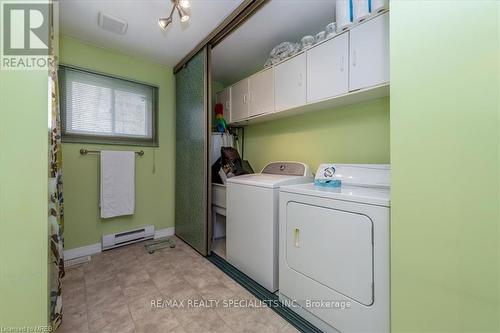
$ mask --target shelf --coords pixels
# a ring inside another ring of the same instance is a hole
[[[390,95],[390,86],[389,82],[384,84],[359,90],[351,92],[331,98],[306,104],[302,106],[286,110],[259,115],[242,121],[231,123],[230,126],[244,126],[267,121],[286,117],[294,115],[303,114],[320,110],[330,109],[346,105],[353,104],[385,97]]]

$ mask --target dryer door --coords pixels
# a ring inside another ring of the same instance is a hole
[[[373,225],[371,219],[365,215],[338,210],[299,203],[293,201],[288,203],[286,210],[286,262],[290,268],[362,304],[369,306],[373,304]]]

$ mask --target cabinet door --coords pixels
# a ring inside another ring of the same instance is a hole
[[[231,91],[231,87],[227,87],[221,91],[216,94],[216,103],[219,103],[223,105],[223,108],[224,116],[228,122],[231,122],[230,116],[231,114],[231,97],[230,95]]]
[[[231,112],[230,121],[235,122],[243,120],[248,118],[248,79],[244,79],[231,87]]]
[[[348,81],[349,77],[348,72],[348,34],[344,33],[330,40],[307,51],[307,101],[312,102],[343,94],[348,92],[349,86]]]
[[[254,75],[249,78],[249,117],[255,116],[261,114],[270,113],[274,111],[274,77],[273,68],[269,69],[261,72]]]
[[[306,54],[303,53],[275,66],[275,107],[276,111],[280,111],[304,105],[306,104]]]
[[[351,91],[385,83],[389,81],[389,14],[387,13],[367,21],[355,27],[350,30],[350,79],[349,90]]]

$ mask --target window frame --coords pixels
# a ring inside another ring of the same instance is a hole
[[[144,82],[135,80],[128,78],[109,74],[97,71],[66,64],[59,64],[59,69],[67,69],[81,72],[129,82],[146,86],[152,88],[153,95],[152,102],[152,112],[151,117],[152,129],[152,138],[142,138],[119,136],[93,135],[66,133],[66,81],[62,70],[59,70],[60,75],[59,82],[60,107],[61,133],[61,139],[63,143],[83,143],[94,144],[117,145],[153,147],[159,147],[158,132],[159,94],[159,86]]]

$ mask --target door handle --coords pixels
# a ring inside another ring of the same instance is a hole
[[[300,229],[297,227],[295,227],[294,230],[294,246],[297,247],[301,247],[299,246],[300,236]]]

